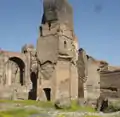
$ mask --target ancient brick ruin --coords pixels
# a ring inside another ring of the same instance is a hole
[[[78,95],[79,93],[80,97],[88,99],[97,99],[100,95],[104,95],[106,97],[110,99],[119,99],[120,97],[119,85],[120,75],[120,67],[110,66],[106,61],[98,60],[97,60],[90,56],[86,54],[85,50],[81,49],[79,49],[79,54],[77,64],[78,68],[79,84],[79,90]]]
[[[120,98],[119,85],[120,69],[109,66],[108,62],[96,60],[92,57],[86,54],[85,49],[84,51],[81,47],[78,51],[78,42],[74,32],[73,25],[73,13],[72,8],[66,0],[44,0],[43,5],[44,11],[41,24],[39,31],[40,33],[37,42],[36,48],[32,45],[27,44],[23,46],[20,53],[6,51],[0,50],[0,99],[21,99],[23,100],[28,99],[37,100],[35,99],[44,100],[55,100],[61,98],[65,98],[76,99],[80,98],[96,100],[101,94],[104,94],[110,98]]]

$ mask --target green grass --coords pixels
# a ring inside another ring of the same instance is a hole
[[[0,100],[0,103],[4,103],[17,104],[26,105],[30,106],[28,105],[33,105],[37,107],[48,108],[54,108],[54,104],[51,102],[38,101],[26,100],[22,101],[18,101],[4,100]],[[69,111],[67,112],[71,111],[75,111],[90,112],[95,112],[95,108],[94,110],[93,108],[88,106],[82,107],[81,108],[78,104],[77,106],[77,102],[74,100],[73,99],[71,106],[71,108],[67,109],[60,109],[63,111]]]
[[[21,105],[19,109],[14,109],[5,111],[1,111],[0,113],[0,117],[29,117],[29,115],[34,114],[38,114],[38,111],[36,110],[24,109],[26,108],[21,109],[21,107],[26,106],[33,106],[33,105],[37,107],[39,107],[45,109],[46,113],[48,108],[48,110],[51,108],[55,109],[54,106],[53,102],[36,101],[27,100],[21,101],[3,100],[0,100],[0,103],[15,104],[19,104]],[[95,110],[91,107],[85,106],[87,107],[79,107],[81,106],[77,105],[77,101],[73,100],[71,106],[71,108],[67,109],[60,109],[60,111],[67,112],[77,112],[75,111],[82,112],[95,112]],[[65,117],[65,115],[59,115],[59,117]],[[89,117],[93,117],[91,116],[86,116]],[[92,116],[95,117],[97,116]],[[40,111],[39,113],[41,113]]]
[[[19,109],[13,109],[15,110],[2,111],[0,113],[0,117],[28,117],[33,114],[38,114],[39,112],[35,110],[31,110]]]
[[[83,116],[80,117],[100,117],[102,116],[90,115],[87,115]],[[66,116],[65,114],[60,114],[56,117],[68,117],[70,116]]]
[[[90,115],[87,115],[85,116],[82,117],[100,117],[102,116]]]
[[[51,102],[38,101],[26,100],[22,101],[24,100],[15,101],[9,100],[0,100],[0,103],[4,103],[17,104],[26,105],[30,106],[28,105],[33,105],[39,107],[45,108],[49,108],[53,107],[53,103]]]
[[[77,101],[73,100],[71,106],[72,107],[68,109],[64,109],[64,111],[71,111],[69,112],[73,111],[72,112],[78,111],[83,112],[96,112],[95,109],[89,106],[82,107],[77,104]]]

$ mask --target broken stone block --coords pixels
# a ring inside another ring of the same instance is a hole
[[[102,96],[100,96],[97,100],[96,106],[96,110],[99,111],[100,111],[104,112],[108,107],[108,99],[106,97]]]
[[[15,89],[12,91],[11,100],[17,100],[17,89]]]
[[[71,102],[70,98],[62,98],[64,99],[59,99],[55,101],[55,105],[54,103],[56,109],[67,109],[71,107]]]
[[[87,101],[83,98],[79,99],[78,100],[78,105],[82,107],[86,106],[87,105]]]

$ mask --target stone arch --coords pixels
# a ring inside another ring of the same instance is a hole
[[[25,81],[24,82],[25,72],[25,65],[24,61],[20,58],[16,57],[11,57],[10,56],[9,61],[15,62],[18,66],[20,71],[19,78],[19,83],[22,85],[24,85]]]

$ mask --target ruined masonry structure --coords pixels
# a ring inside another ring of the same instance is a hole
[[[78,42],[74,32],[73,23],[73,14],[72,7],[68,4],[67,0],[43,0],[43,13],[42,20],[41,24],[39,28],[39,37],[37,41],[37,45],[35,48],[33,45],[27,44],[22,47],[21,52],[12,52],[8,51],[0,50],[0,99],[21,100],[25,100],[30,99],[34,100],[55,101],[58,99],[75,99],[96,100],[100,95],[104,95],[109,98],[116,99],[120,98],[120,87],[119,83],[120,79],[120,67],[116,67],[110,66],[107,62],[94,59],[94,58],[86,54],[84,49],[78,47]]]
[[[76,99],[78,96],[78,78],[76,62],[77,61],[76,50],[76,46],[74,41],[75,39],[72,16],[72,9],[71,7],[66,0],[55,0],[57,1],[44,0],[44,13],[42,19],[42,23],[40,29],[41,33],[37,43],[37,55],[39,62],[40,60],[41,76],[41,81],[39,85],[45,92],[48,92],[48,89],[51,93],[51,97],[53,100],[61,98],[69,98]],[[42,95],[43,96],[44,95],[44,91]],[[41,89],[37,90],[40,91],[40,90]]]
[[[36,48],[31,45],[24,45],[21,50],[21,53],[3,51],[2,49],[0,52],[0,83],[1,87],[0,91],[1,93],[0,98],[15,99],[30,99],[37,100],[35,99],[44,100],[55,100],[61,98],[69,98],[74,99],[78,98],[78,80],[77,67],[76,62],[78,58],[78,54],[77,51],[78,49],[77,40],[74,33],[73,24],[73,15],[71,6],[70,6],[66,0],[44,0],[43,2],[43,6],[44,10],[41,25],[39,29],[40,33],[37,43],[37,47]]]
[[[99,69],[99,62],[96,62],[96,60],[88,55],[86,54],[85,49],[84,51],[81,47],[81,49],[79,49],[78,59],[77,63],[78,69],[78,96],[79,98],[83,98],[87,100],[88,99],[92,100],[96,100],[100,95],[100,76],[98,71],[96,70]]]
[[[114,66],[110,66],[106,61],[101,60],[97,60],[94,58],[86,54],[85,49],[84,51],[81,47],[79,50],[77,65],[78,67],[78,97],[81,98],[92,100],[96,100],[100,95],[102,95],[106,97],[110,100],[112,99],[116,100],[120,98],[120,67],[118,66],[119,67]]]

